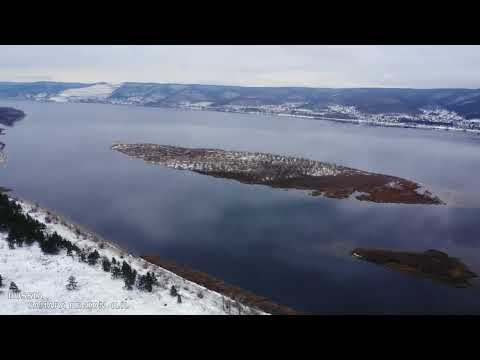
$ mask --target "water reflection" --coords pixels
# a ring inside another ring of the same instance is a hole
[[[364,202],[310,197],[297,190],[284,191],[260,185],[245,185],[237,182],[153,165],[131,159],[109,148],[114,141],[168,144],[198,148],[218,148],[282,154],[326,161],[381,174],[394,174],[423,183],[477,194],[480,175],[480,138],[451,133],[338,125],[318,121],[204,112],[179,111],[94,104],[55,104],[24,102],[4,103],[25,110],[29,117],[18,123],[4,138],[9,154],[8,167],[0,171],[0,184],[15,189],[15,195],[35,201],[58,212],[139,254],[158,254],[194,269],[202,271],[280,303],[306,312],[336,314],[351,313],[455,313],[480,314],[477,286],[459,289],[418,277],[409,276],[351,258],[351,250],[358,247],[420,252],[434,248],[460,259],[474,272],[480,273],[478,227],[479,209]]]

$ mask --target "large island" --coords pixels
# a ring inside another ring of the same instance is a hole
[[[295,157],[254,152],[228,151],[218,149],[188,148],[167,145],[145,144],[114,144],[112,149],[134,158],[142,159],[147,162],[161,165],[181,170],[188,170],[198,173],[218,177],[236,180],[243,183],[265,185],[275,188],[304,190],[311,191],[311,195],[342,199],[352,197],[358,200],[383,203],[424,204],[444,204],[440,199],[424,189],[418,184],[412,181],[393,176],[368,172],[329,163]]]

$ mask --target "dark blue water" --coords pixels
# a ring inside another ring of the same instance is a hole
[[[62,213],[102,235],[139,254],[156,253],[198,270],[204,271],[278,302],[304,311],[324,314],[353,313],[441,313],[480,313],[480,291],[477,282],[472,288],[461,289],[400,273],[352,258],[349,252],[356,247],[371,247],[398,250],[422,251],[433,248],[458,257],[474,271],[480,273],[480,240],[478,228],[479,206],[461,207],[379,204],[311,197],[300,191],[286,191],[205,176],[146,164],[110,150],[113,141],[146,142],[193,147],[212,147],[230,150],[260,151],[299,156],[402,177],[421,182],[430,187],[467,194],[464,198],[475,199],[480,175],[480,137],[456,133],[407,129],[378,128],[290,118],[91,104],[62,104],[13,101],[0,101],[0,106],[13,106],[26,111],[27,117],[8,130],[1,140],[6,143],[7,164],[0,169],[0,186],[13,188],[16,194]]]

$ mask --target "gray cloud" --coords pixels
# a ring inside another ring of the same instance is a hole
[[[121,82],[125,81],[221,84],[263,86],[359,87],[404,87],[427,88],[450,87],[480,88],[480,73],[477,69],[480,62],[480,46],[0,46],[0,81],[32,81],[45,80],[95,82],[100,81]]]

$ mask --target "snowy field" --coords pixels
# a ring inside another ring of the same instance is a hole
[[[89,100],[93,100],[97,101],[104,100],[110,96],[115,90],[121,86],[121,84],[116,84],[102,83],[86,87],[70,89],[65,90],[57,95],[49,99],[49,100],[57,102],[84,101]]]
[[[0,273],[3,278],[3,286],[0,290],[0,314],[162,314],[166,315],[183,314],[201,314],[212,315],[235,314],[262,314],[264,313],[242,305],[237,302],[180,277],[164,269],[129,254],[112,244],[104,241],[97,236],[47,211],[25,201],[18,201],[25,212],[35,219],[45,224],[49,233],[56,232],[82,249],[97,249],[101,256],[113,257],[121,261],[126,260],[139,274],[146,274],[148,270],[155,273],[160,283],[154,288],[152,293],[136,289],[126,290],[122,279],[112,279],[111,273],[103,271],[101,262],[92,266],[80,261],[76,256],[68,256],[64,250],[57,255],[47,255],[42,252],[37,244],[10,249],[6,240],[7,233],[0,234]],[[78,284],[77,290],[66,290],[69,276],[74,276]],[[178,297],[170,295],[170,289],[173,284],[181,296],[181,303],[178,302]],[[12,280],[22,292],[16,294],[8,290]]]

